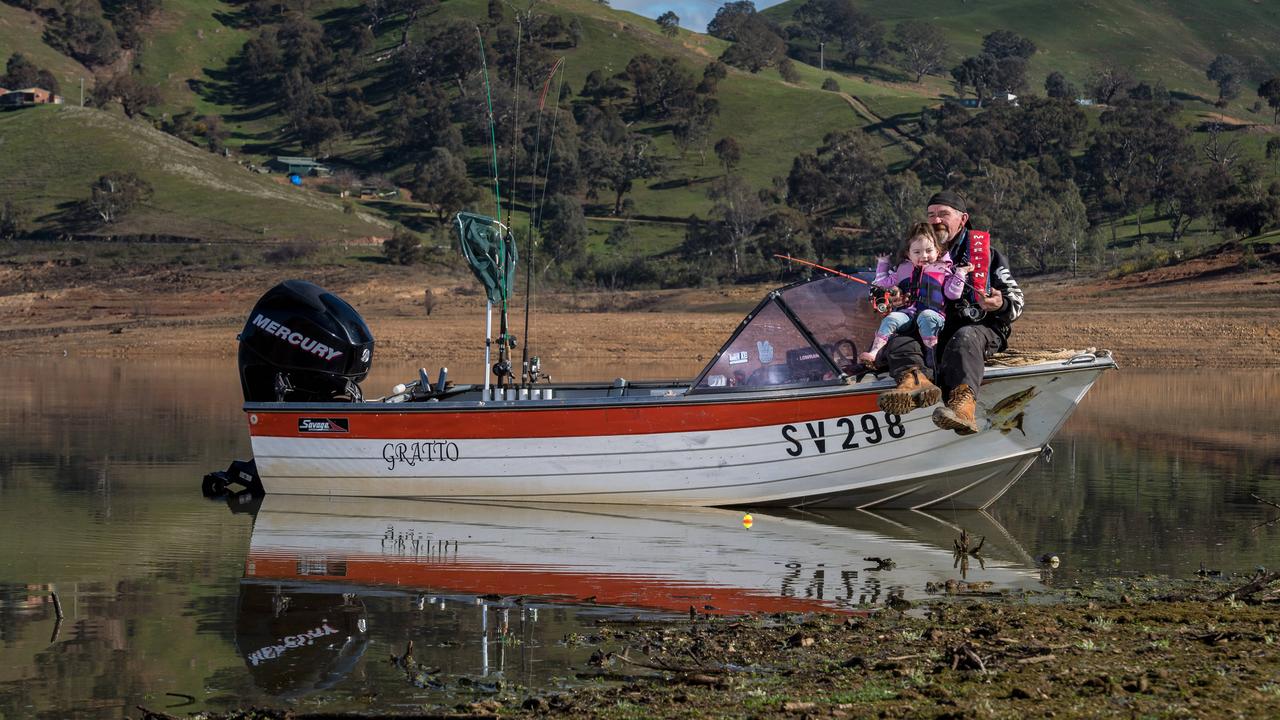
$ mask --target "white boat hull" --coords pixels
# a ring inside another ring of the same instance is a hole
[[[875,397],[891,385],[885,380],[815,390],[766,392],[722,397],[673,393],[596,398],[483,402],[478,399],[414,404],[365,403],[309,405],[262,403],[246,405],[258,473],[267,493],[552,502],[688,505],[799,506],[903,508],[986,508],[1031,465],[1101,373],[1115,366],[1110,358],[1089,356],[1069,361],[989,370],[980,393],[977,416],[982,431],[966,438],[934,426],[929,407],[899,418],[878,411]]]

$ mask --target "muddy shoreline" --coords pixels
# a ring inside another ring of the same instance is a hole
[[[1146,717],[1259,718],[1280,716],[1280,573],[1175,580],[1146,577],[1087,582],[1053,578],[1049,568],[1043,593],[991,593],[981,584],[950,583],[934,590],[936,598],[914,604],[902,601],[868,614],[709,616],[691,606],[688,619],[658,622],[601,621],[595,635],[565,640],[593,646],[592,655],[564,688],[552,689],[453,681],[455,702],[398,713],[324,713],[297,708],[255,708],[191,718],[323,718],[392,717],[584,718],[785,717],[807,718]],[[405,682],[415,683],[440,671],[416,662],[411,645],[383,660],[404,671]],[[153,710],[146,718],[175,718]]]

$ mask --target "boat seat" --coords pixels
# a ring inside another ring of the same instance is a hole
[[[626,379],[619,377],[614,380],[612,385],[607,394],[608,397],[621,397],[625,396],[628,383]]]

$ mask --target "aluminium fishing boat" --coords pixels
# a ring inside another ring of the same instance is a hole
[[[240,338],[239,363],[254,461],[206,478],[206,491],[218,491],[231,480],[271,493],[509,501],[723,506],[802,506],[868,508],[986,508],[1029,468],[1099,376],[1116,365],[1108,353],[1087,353],[1023,366],[987,368],[978,405],[979,433],[962,437],[933,425],[930,407],[901,416],[879,410],[876,396],[894,386],[891,378],[863,372],[855,359],[870,343],[879,321],[867,300],[866,287],[842,277],[826,276],[769,291],[695,379],[675,381],[538,382],[536,369],[482,384],[452,384],[443,371],[433,380],[425,370],[386,397],[365,400],[359,386],[371,364],[374,338],[360,315],[340,298],[310,283],[288,280],[265,294],[251,312]],[[459,231],[481,239],[477,274],[505,309],[514,254],[494,242],[502,227],[481,222]],[[508,368],[505,311],[497,369]]]

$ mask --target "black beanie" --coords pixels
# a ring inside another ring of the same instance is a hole
[[[927,205],[943,205],[951,207],[962,213],[967,213],[967,204],[963,198],[958,194],[949,190],[943,190],[933,195],[929,200]]]

